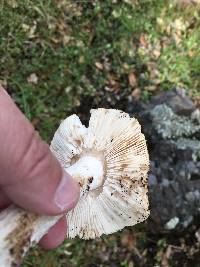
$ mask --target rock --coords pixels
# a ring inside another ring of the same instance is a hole
[[[189,115],[195,110],[195,106],[192,101],[188,98],[186,96],[185,90],[183,89],[178,89],[176,88],[171,91],[166,92],[161,94],[162,95],[157,96],[152,99],[152,103],[154,106],[157,105],[165,104],[171,108],[174,113],[182,115]]]
[[[175,89],[170,92],[164,93],[156,97],[149,104],[139,103],[132,105],[130,101],[127,107],[130,114],[138,118],[142,125],[142,129],[146,137],[150,155],[151,165],[149,176],[149,191],[151,215],[148,224],[150,230],[158,232],[175,231],[183,231],[191,224],[197,222],[196,218],[200,218],[200,112],[186,95],[184,90]]]
[[[166,229],[170,230],[175,229],[175,228],[179,222],[179,218],[177,217],[173,217],[175,218],[169,219],[171,220],[167,222],[165,226]]]
[[[149,174],[148,181],[149,185],[151,186],[152,185],[156,185],[157,184],[157,180],[155,175],[151,174]]]
[[[149,114],[151,118],[153,125],[151,126],[155,129],[156,133],[164,139],[171,139],[180,137],[189,136],[192,134],[200,132],[200,127],[199,123],[195,122],[192,118],[184,116],[180,116],[173,112],[173,110],[165,104],[161,104],[163,105],[158,105],[149,111]],[[193,112],[191,115],[192,116]]]

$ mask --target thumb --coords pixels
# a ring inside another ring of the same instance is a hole
[[[0,171],[0,188],[11,201],[24,208],[39,213],[53,215],[59,214],[74,207],[79,197],[79,187],[69,174],[65,173],[57,160],[51,152],[47,144],[43,141],[41,139],[30,123],[17,107],[5,91],[0,89]]]

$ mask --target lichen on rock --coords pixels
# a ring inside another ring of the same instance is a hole
[[[149,222],[149,226],[152,231],[183,231],[191,224],[199,220],[200,216],[200,110],[196,108],[194,104],[186,95],[186,90],[175,89],[170,92],[166,92],[154,98],[148,103],[129,103],[128,108],[129,113],[130,113],[139,119],[146,137],[150,155],[151,164],[149,176],[149,185],[151,214]],[[174,227],[167,227],[168,223],[174,218],[178,218]]]
[[[153,126],[157,132],[157,133],[161,135],[163,139],[172,139],[180,137],[185,136],[185,137],[190,136],[199,131],[200,131],[200,125],[194,120],[194,116],[189,117],[185,116],[181,116],[174,113],[172,109],[165,104],[161,104],[163,105],[158,105],[153,108],[150,112],[150,114],[152,117]]]

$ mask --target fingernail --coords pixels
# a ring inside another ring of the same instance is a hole
[[[57,207],[62,211],[69,210],[73,208],[76,204],[78,202],[79,196],[79,187],[78,185],[70,175],[65,172],[63,172],[63,176],[58,186],[56,191],[54,200]]]

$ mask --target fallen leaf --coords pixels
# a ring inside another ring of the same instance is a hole
[[[131,95],[132,95],[132,96],[135,100],[139,100],[141,95],[141,91],[140,88],[135,88],[137,89],[134,89]]]
[[[129,70],[130,67],[129,66],[127,63],[125,63],[121,66],[126,70]]]
[[[114,18],[119,18],[121,16],[122,10],[120,9],[118,10],[114,10],[113,9],[112,14]]]
[[[136,246],[136,238],[131,234],[124,234],[121,238],[121,242],[122,246],[124,246],[128,248],[129,250],[133,250]]]
[[[74,105],[77,107],[79,107],[81,103],[80,104],[80,100],[76,98],[74,102]]]
[[[1,80],[0,81],[0,86],[4,87],[2,88],[7,88],[7,80],[3,79]]]
[[[179,35],[175,33],[174,33],[173,37],[175,41],[176,45],[180,44],[181,40],[180,35]]]
[[[30,28],[28,36],[30,38],[34,38],[35,36],[35,32],[37,27],[37,23],[38,22],[34,21],[32,26]]]
[[[153,79],[152,83],[155,85],[157,85],[161,84],[162,80],[161,82],[161,79]],[[152,91],[154,90],[151,90],[151,87],[149,91]]]
[[[64,35],[63,38],[63,44],[65,45],[69,43],[71,39],[72,38],[68,35]]]
[[[147,47],[147,44],[146,39],[144,34],[141,34],[139,40],[141,46],[146,47]]]
[[[6,2],[13,8],[17,8],[18,6],[18,1],[14,0],[10,0]]]
[[[23,31],[27,32],[30,28],[30,26],[24,23],[22,23],[21,26],[23,30]]]
[[[151,86],[147,86],[146,85],[145,90],[152,92],[156,90],[158,88],[154,85],[149,85]]]
[[[85,62],[85,59],[83,55],[82,54],[79,58],[79,63],[82,64]]]
[[[160,17],[158,17],[157,20],[156,20],[158,25],[163,26],[164,24],[164,22],[162,18]]]
[[[109,62],[104,62],[103,64],[104,68],[106,71],[110,71],[111,69],[111,63]]]
[[[196,4],[200,4],[200,0],[178,0],[178,2],[181,6],[182,4],[184,8],[186,6],[189,5]]]
[[[196,231],[195,236],[198,242],[198,243],[200,247],[200,228]]]
[[[32,75],[31,73],[29,77],[28,75],[27,82],[33,84],[37,84],[38,82],[38,76],[34,73],[32,73]]]
[[[191,57],[193,57],[194,53],[192,50],[189,50],[188,52],[188,56]]]
[[[134,267],[134,263],[135,262],[131,261],[128,263],[128,267]]]
[[[171,246],[168,246],[165,252],[163,252],[161,266],[164,267],[169,267],[170,266],[169,263],[169,259],[171,255],[172,250],[171,252]]]
[[[110,74],[109,72],[108,77],[107,86],[105,88],[106,91],[114,92],[117,93],[120,89],[120,84],[116,79],[113,74]]]
[[[133,70],[130,74],[129,72],[128,81],[129,79],[129,84],[131,87],[135,87],[137,83],[137,79],[134,71]]]
[[[159,50],[155,49],[152,51],[152,52],[156,59],[160,56],[161,52]]]
[[[33,118],[31,122],[35,128],[36,128],[40,120],[38,119],[40,118]]]
[[[172,33],[171,32],[171,25],[168,25],[166,28],[167,35],[168,34]]]
[[[95,65],[98,69],[103,70],[103,64],[99,62],[95,62]]]

